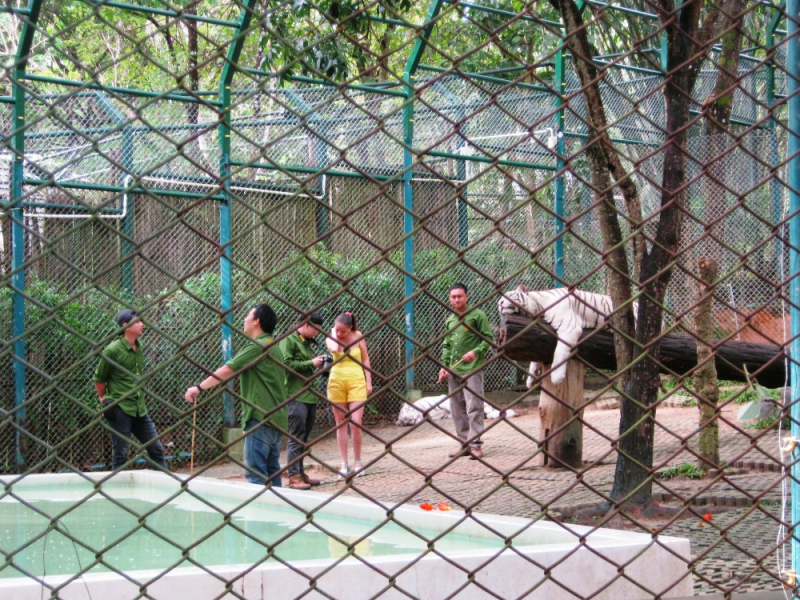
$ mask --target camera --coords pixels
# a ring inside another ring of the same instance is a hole
[[[329,354],[325,354],[323,358],[323,363],[321,368],[324,369],[330,368],[329,367],[333,361],[333,357]]]

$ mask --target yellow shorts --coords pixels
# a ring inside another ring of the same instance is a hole
[[[330,402],[337,403],[360,402],[366,402],[367,398],[366,382],[362,379],[358,380],[344,381],[329,381],[328,386],[328,398]]]

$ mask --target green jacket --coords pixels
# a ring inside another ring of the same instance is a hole
[[[103,351],[93,377],[93,382],[106,384],[105,397],[119,402],[118,407],[128,415],[136,417],[146,415],[147,411],[141,379],[144,368],[144,356],[141,343],[137,340],[135,351],[124,337],[120,337],[109,344]]]
[[[240,374],[240,392],[243,399],[242,418],[242,427],[245,428],[248,420],[255,419],[262,421],[266,419],[269,426],[282,431],[288,430],[288,414],[285,406],[281,406],[287,399],[286,377],[280,348],[268,334],[264,333],[240,350],[226,365],[236,372]]]
[[[288,398],[300,393],[294,400],[310,404],[317,404],[318,396],[312,391],[317,381],[309,381],[316,371],[312,361],[316,355],[312,346],[312,341],[305,338],[296,331],[282,340],[280,345],[283,355],[284,363],[291,371],[287,371],[287,386]],[[297,372],[296,376],[292,371]]]
[[[447,319],[445,325],[447,333],[443,341],[442,357],[441,362],[445,365],[452,368],[453,372],[460,375],[468,374],[482,367],[485,362],[485,358],[493,339],[493,333],[487,317],[484,312],[479,309],[468,309],[464,315],[451,314]],[[475,351],[476,359],[472,362],[459,362],[468,351]]]

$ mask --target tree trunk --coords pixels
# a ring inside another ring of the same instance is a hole
[[[719,466],[719,432],[717,404],[719,399],[719,392],[716,367],[714,361],[714,335],[712,307],[714,291],[718,274],[717,262],[710,258],[699,258],[698,263],[698,270],[701,282],[699,292],[699,299],[695,313],[695,322],[697,337],[697,368],[693,376],[694,387],[698,396],[700,438],[699,436],[699,448],[700,460],[698,465],[703,471]]]
[[[726,341],[715,347],[714,357],[718,378],[747,382],[746,370],[751,379],[768,388],[784,387],[785,378],[784,353],[782,346],[749,342]],[[516,314],[506,316],[501,333],[506,341],[503,346],[504,355],[511,360],[538,362],[544,364],[552,361],[557,339],[555,332],[549,327],[540,323],[534,325],[532,317]],[[661,337],[660,356],[657,366],[660,372],[681,377],[691,376],[697,365],[697,341],[694,335],[668,334]],[[614,334],[609,330],[585,329],[576,348],[577,359],[596,369],[617,370],[617,362],[614,352]]]
[[[582,422],[584,403],[583,393],[584,389],[585,368],[582,362],[577,360],[570,360],[567,364],[567,372],[565,380],[560,384],[554,384],[549,375],[542,380],[539,406],[541,447],[543,451],[542,465],[554,468],[572,468],[577,469],[582,466]],[[545,370],[549,370],[552,365],[546,365]]]

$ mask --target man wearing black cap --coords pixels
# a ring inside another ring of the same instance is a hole
[[[135,311],[127,309],[120,312],[117,318],[117,323],[123,330],[122,335],[105,348],[93,377],[100,402],[106,409],[106,416],[115,432],[111,435],[113,453],[112,468],[116,470],[122,467],[128,461],[128,453],[131,436],[135,437],[147,452],[152,464],[166,470],[167,466],[164,459],[163,447],[158,438],[154,423],[147,411],[141,382],[144,366],[144,357],[141,344],[138,340],[143,331],[143,324]]]

